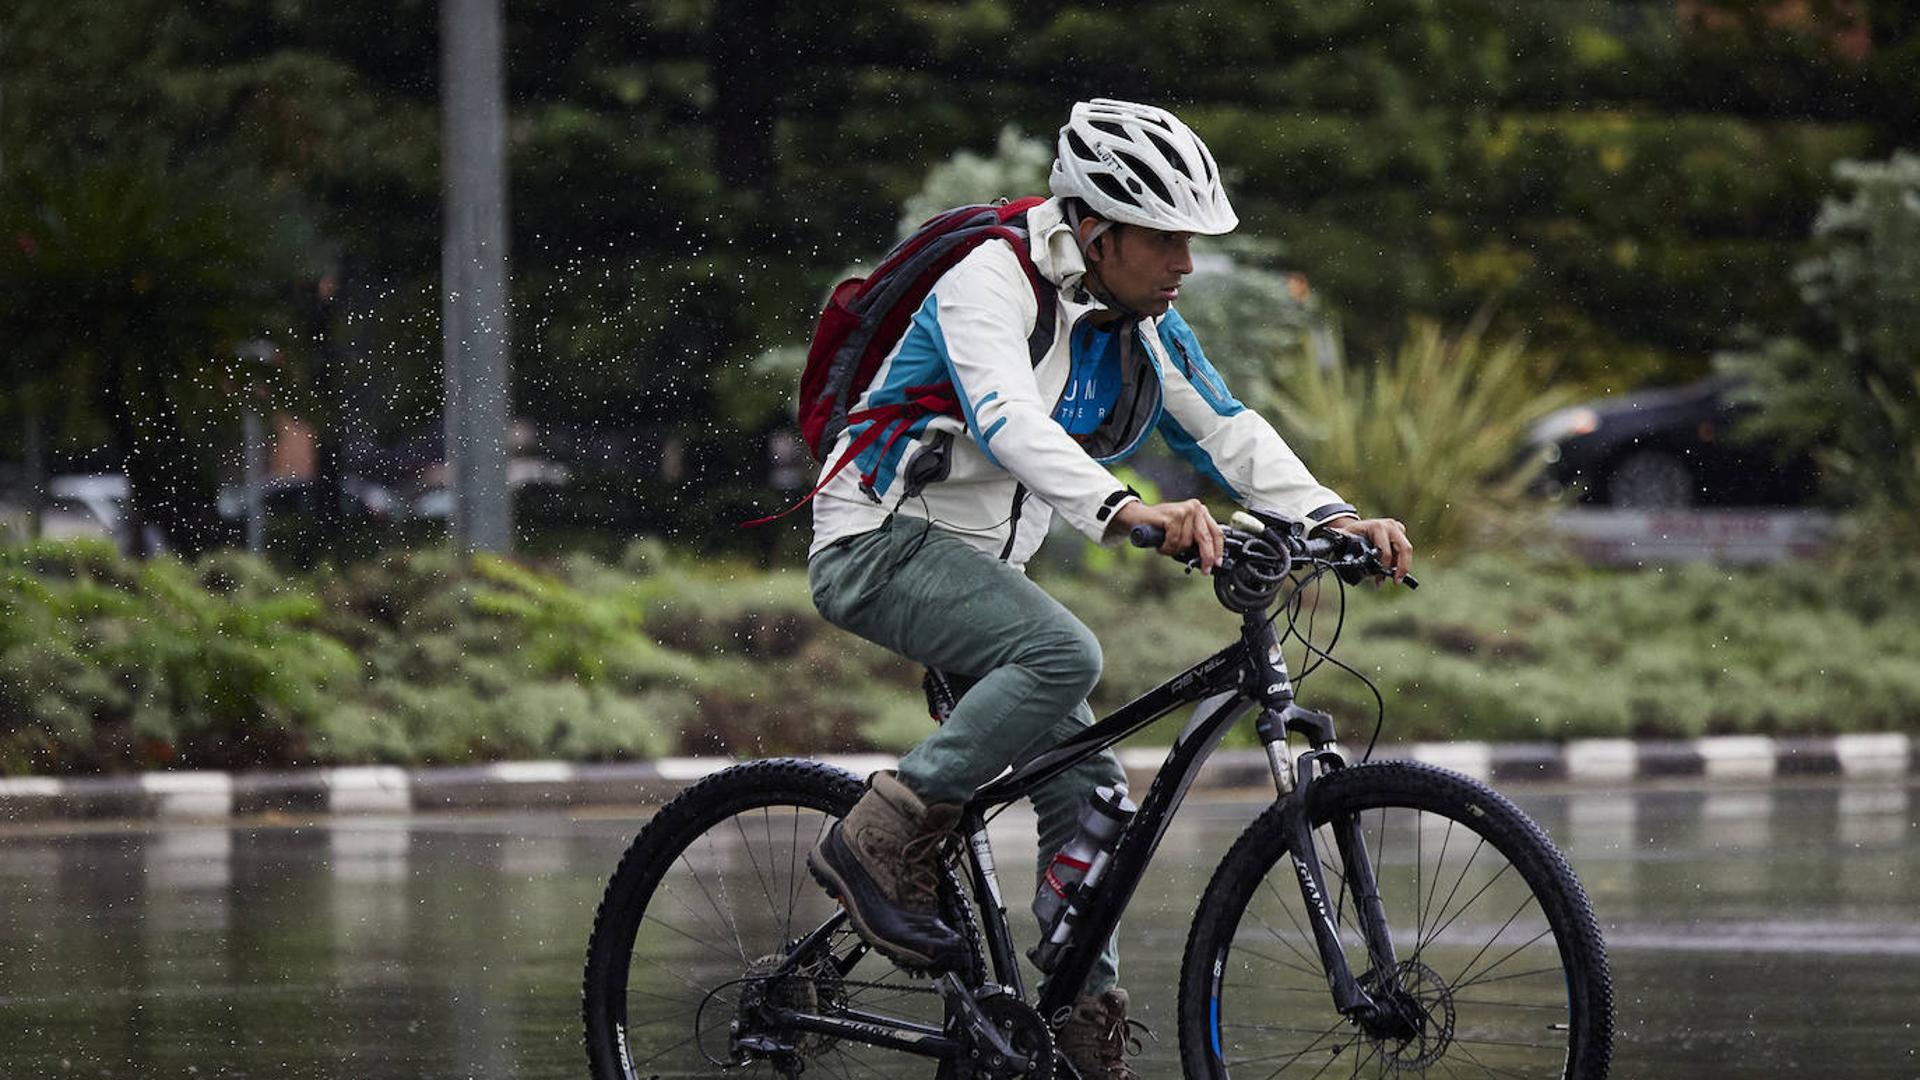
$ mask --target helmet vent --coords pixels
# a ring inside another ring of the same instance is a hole
[[[1126,139],[1130,137],[1126,128],[1117,122],[1102,120],[1089,120],[1089,126],[1121,139]]]
[[[1102,191],[1117,201],[1130,206],[1139,206],[1139,200],[1127,192],[1123,185],[1109,173],[1100,172],[1090,174],[1089,179]]]
[[[1131,154],[1116,151],[1116,156],[1133,170],[1136,176],[1146,183],[1164,203],[1173,203],[1172,196],[1165,184],[1145,162]]]
[[[1095,160],[1095,155],[1092,150],[1076,132],[1068,129],[1066,133],[1068,143],[1073,153],[1082,160],[1090,161]]]
[[[1171,143],[1164,138],[1151,131],[1144,131],[1146,137],[1174,168],[1189,179],[1194,179],[1192,172],[1184,156],[1175,150]]]

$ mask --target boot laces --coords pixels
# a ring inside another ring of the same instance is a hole
[[[943,828],[921,832],[907,840],[901,847],[901,881],[903,902],[930,909],[936,904],[939,879],[939,870],[943,863],[944,844],[951,832]]]
[[[1099,1022],[1079,1025],[1084,1033],[1078,1040],[1063,1030],[1063,1044],[1078,1043],[1091,1051],[1095,1060],[1103,1071],[1100,1075],[1107,1080],[1138,1080],[1138,1075],[1124,1059],[1142,1054],[1144,1047],[1142,1036],[1157,1043],[1157,1037],[1146,1024],[1109,1010]],[[1061,1049],[1070,1049],[1066,1044]]]

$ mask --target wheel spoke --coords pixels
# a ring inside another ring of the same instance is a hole
[[[717,929],[702,919],[703,925],[722,940],[729,936],[726,930],[731,929],[731,921],[727,912],[713,896],[701,879],[697,870],[683,852],[679,857],[679,862],[687,868],[688,875],[720,919],[723,926]],[[744,944],[740,940],[736,929],[731,934],[742,961],[748,961]],[[663,879],[661,886],[677,899],[681,899]],[[690,914],[694,913],[693,906],[682,901]],[[709,836],[709,848],[712,843]]]
[[[740,819],[737,815],[731,820],[741,841],[743,850],[747,856],[755,877],[761,888],[768,905],[769,913],[778,912],[778,906],[774,901],[771,888],[761,870],[758,860],[753,853],[752,846]]]
[[[1483,837],[1478,842],[1445,899],[1434,916],[1435,927],[1427,938],[1418,943],[1416,950],[1416,956],[1435,938],[1444,931],[1446,925],[1441,925],[1441,919],[1457,894],[1477,858],[1486,845]],[[1447,926],[1452,922],[1449,918]]]
[[[665,922],[649,913],[642,921],[654,924],[718,956],[731,965],[737,958],[711,942]]]
[[[1494,977],[1478,977],[1470,984],[1458,984],[1453,988],[1458,989],[1466,985],[1483,986],[1489,984],[1548,974],[1562,975],[1562,967],[1554,966],[1513,973]]]
[[[1446,922],[1435,929],[1433,937],[1437,938],[1449,928],[1469,909],[1511,869],[1513,865],[1509,863],[1503,865],[1493,878],[1484,883],[1448,918]]]
[[[1240,951],[1269,963],[1296,971],[1315,978],[1320,977],[1320,971],[1316,968],[1308,967],[1286,961],[1277,957],[1270,957],[1254,949],[1243,947]]]
[[[1267,1080],[1271,1080],[1300,1059],[1317,1048],[1327,1038],[1346,1025],[1343,1019],[1326,1028],[1305,1047],[1290,1054],[1286,1051],[1240,1060],[1241,1065],[1260,1064],[1282,1057],[1287,1058],[1267,1076]]]
[[[1476,1065],[1488,1073],[1497,1075],[1518,1077],[1522,1080],[1528,1080],[1527,1074],[1508,1069],[1491,1066],[1482,1061],[1463,1040],[1455,1040],[1452,1045],[1458,1046],[1463,1054]]]
[[[1447,825],[1439,854],[1436,860],[1432,883],[1426,896],[1420,907],[1420,914],[1417,920],[1422,927],[1426,925],[1428,913],[1432,911],[1432,901],[1438,889],[1441,875],[1439,870],[1445,863],[1446,856],[1455,822],[1447,818]],[[1416,949],[1426,941],[1424,931],[1416,943]],[[1415,829],[1420,829],[1421,818],[1416,816]]]
[[[704,837],[709,851],[715,854],[715,871],[716,887],[724,904],[715,904],[732,933],[742,959],[750,962],[753,958],[747,952],[731,902],[727,895],[724,861],[719,858],[715,849],[714,832],[710,831]]]
[[[1473,985],[1482,976],[1496,969],[1510,959],[1537,943],[1551,932],[1551,927],[1545,928],[1528,940],[1507,953],[1478,973],[1469,977],[1479,959],[1486,953],[1518,916],[1519,912],[1533,901],[1529,896],[1520,907],[1494,934],[1469,961],[1460,968],[1461,976],[1453,985],[1456,991],[1459,987]]]
[[[1412,894],[1415,900],[1416,931],[1414,940],[1417,944],[1423,937],[1425,908],[1420,898],[1422,894],[1421,880],[1423,871],[1423,846],[1424,832],[1422,816],[1415,814],[1413,829],[1415,840],[1415,858],[1413,864],[1414,878]]]

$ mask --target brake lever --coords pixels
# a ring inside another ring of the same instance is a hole
[[[1370,553],[1367,557],[1365,567],[1358,568],[1360,577],[1368,576],[1389,581],[1395,581],[1375,555]],[[1410,572],[1397,581],[1410,590],[1419,588],[1418,580]],[[1343,579],[1348,580],[1350,584],[1358,584],[1358,578],[1346,579],[1343,574]]]
[[[1347,584],[1359,584],[1364,578],[1371,577],[1377,579],[1394,580],[1380,559],[1378,549],[1361,537],[1353,536],[1352,541],[1358,546],[1362,561],[1358,563],[1349,563],[1336,569],[1336,573]],[[1411,590],[1417,589],[1420,583],[1409,573],[1397,581]]]

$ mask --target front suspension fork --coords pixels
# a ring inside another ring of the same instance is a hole
[[[1283,805],[1282,816],[1289,855],[1337,1010],[1351,1019],[1363,1022],[1381,1019],[1384,1011],[1353,975],[1339,934],[1340,901],[1330,902],[1308,810],[1310,791],[1317,775],[1346,765],[1335,742],[1330,717],[1289,703],[1282,710],[1266,710],[1257,724]],[[1357,921],[1378,986],[1392,987],[1398,964],[1358,816],[1347,816],[1331,823],[1342,872],[1342,891],[1353,893]],[[1314,748],[1294,759],[1287,747],[1287,732],[1300,732]]]

